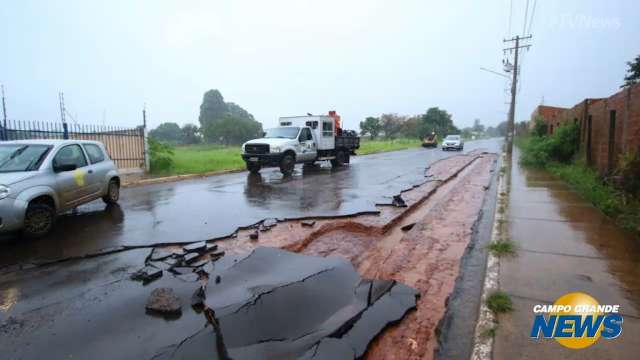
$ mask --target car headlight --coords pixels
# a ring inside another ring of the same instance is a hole
[[[4,185],[0,185],[0,200],[5,198],[9,195],[10,189],[8,186]]]
[[[245,153],[245,145],[247,144],[243,144],[241,148],[242,153]]]
[[[270,149],[272,150],[269,152],[274,153],[279,153],[281,152],[281,148],[279,147],[271,147]]]

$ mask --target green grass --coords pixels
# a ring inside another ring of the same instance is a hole
[[[245,165],[240,155],[241,151],[240,146],[234,146],[226,147],[218,145],[195,145],[191,146],[179,146],[174,148],[174,164],[171,170],[166,172],[158,173],[160,175],[173,175],[196,174],[219,171],[230,170],[244,169]]]
[[[602,180],[594,170],[577,163],[568,164],[552,163],[546,166],[546,169],[566,182],[577,192],[584,198],[590,202],[608,216],[614,218],[618,224],[628,230],[640,235],[640,200],[632,197],[614,188]]]
[[[481,336],[485,338],[494,338],[496,334],[498,329],[497,325],[494,325],[494,326],[487,328],[482,331]]]
[[[594,170],[586,166],[583,159],[564,163],[550,160],[540,161],[531,137],[516,137],[515,144],[523,150],[522,163],[528,157],[531,162],[539,165],[564,181],[583,198],[590,202],[608,216],[614,219],[619,225],[640,237],[640,199],[618,189],[608,183]]]
[[[512,300],[508,294],[500,290],[498,290],[491,294],[487,299],[487,305],[490,310],[497,314],[501,313],[505,313],[509,312],[513,310]]]
[[[499,257],[504,256],[510,256],[515,254],[515,243],[508,239],[502,239],[491,242],[488,246],[488,248],[494,255]]]
[[[418,139],[409,139],[403,138],[401,139],[393,139],[387,140],[383,139],[369,140],[361,140],[360,149],[355,152],[361,155],[384,152],[414,148],[420,147],[422,142]]]
[[[174,175],[197,174],[228,170],[237,170],[244,169],[245,165],[240,156],[241,152],[240,146],[234,146],[226,147],[219,145],[206,145],[202,145],[180,146],[174,147],[173,166],[169,171],[159,171],[152,174],[162,176]],[[419,147],[422,143],[417,139],[403,139],[381,140],[362,140],[360,149],[355,152],[360,155],[406,149]]]

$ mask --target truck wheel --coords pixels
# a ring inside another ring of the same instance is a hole
[[[107,204],[115,204],[119,201],[119,196],[120,186],[117,180],[113,179],[109,182],[107,193],[107,194],[102,197],[103,202]]]
[[[295,164],[295,160],[293,156],[290,154],[285,154],[282,159],[280,163],[280,169],[282,174],[286,176],[290,176],[293,172]]]
[[[24,235],[29,238],[38,238],[43,236],[50,232],[53,227],[55,216],[54,210],[49,204],[38,202],[29,205],[25,214],[23,229],[22,231]]]
[[[251,162],[247,162],[246,165],[248,171],[255,174],[259,172],[261,168],[261,166],[259,163]]]
[[[335,157],[336,158],[331,160],[332,167],[337,168],[335,167],[340,167],[347,163],[348,162],[347,155],[344,150],[338,150]]]

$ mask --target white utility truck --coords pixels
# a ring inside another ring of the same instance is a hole
[[[330,160],[333,167],[338,167],[348,163],[350,155],[355,154],[355,150],[359,148],[360,140],[355,131],[341,130],[340,125],[340,118],[334,111],[330,111],[328,115],[318,115],[283,117],[279,118],[279,127],[266,130],[262,138],[250,140],[242,145],[242,158],[245,162],[248,170],[253,173],[257,173],[264,166],[278,166],[284,175],[291,175],[297,162],[312,166],[316,161]]]

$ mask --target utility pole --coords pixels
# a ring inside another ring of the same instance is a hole
[[[65,115],[66,111],[64,101],[64,94],[63,92],[59,92],[59,103],[60,109],[61,121],[64,125],[66,123],[66,119]]]
[[[3,118],[2,140],[7,140],[7,118],[6,107],[5,98],[4,85],[1,85],[2,100]]]
[[[517,81],[519,70],[518,65],[519,49],[525,48],[528,49],[532,45],[520,45],[520,41],[531,39],[531,35],[522,37],[518,36],[514,38],[504,40],[505,43],[515,41],[515,47],[505,48],[503,52],[510,51],[508,52],[515,51],[511,88],[511,101],[507,126],[507,132],[506,136],[507,146],[507,153],[511,155],[513,147],[514,127],[515,111],[516,103]]]

